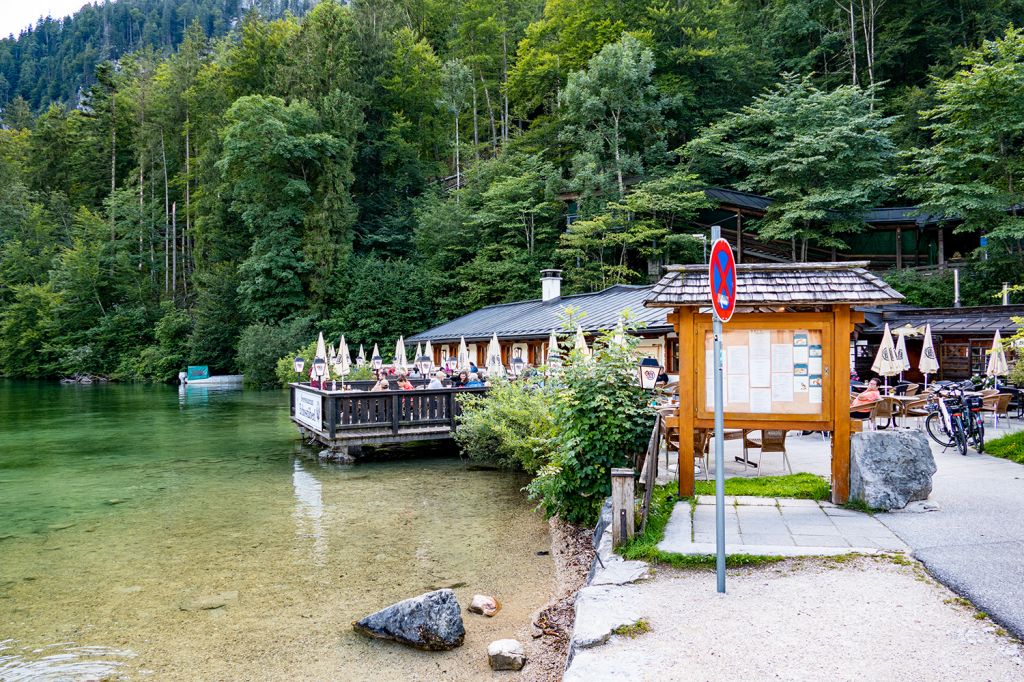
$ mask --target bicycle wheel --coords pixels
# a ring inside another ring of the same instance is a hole
[[[980,454],[984,452],[984,434],[985,430],[984,423],[981,417],[975,414],[976,423],[975,438],[975,449]]]
[[[935,412],[928,415],[925,421],[926,433],[937,443],[946,449],[954,444],[954,439],[947,429],[940,413]]]
[[[967,435],[964,429],[964,425],[958,418],[954,418],[953,423],[953,433],[957,448],[962,456],[967,456]]]

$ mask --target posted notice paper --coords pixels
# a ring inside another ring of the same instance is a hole
[[[792,372],[793,364],[793,346],[790,344],[771,344],[771,368],[772,372]]]
[[[751,388],[749,392],[750,396],[750,412],[757,413],[770,413],[772,410],[772,392],[770,388]]]
[[[747,374],[728,374],[726,383],[727,393],[729,398],[727,402],[731,404],[738,403],[749,403],[749,380]]]
[[[726,348],[726,367],[728,374],[749,374],[748,346],[730,346]]]
[[[752,331],[749,335],[750,343],[749,350],[750,372],[750,386],[769,388],[771,383],[771,334],[767,331]]]
[[[792,373],[772,373],[771,398],[773,402],[792,402],[793,398],[794,378]]]

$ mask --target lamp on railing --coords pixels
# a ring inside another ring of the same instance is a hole
[[[428,377],[433,367],[433,359],[425,354],[418,357],[415,362],[421,376]]]
[[[519,377],[525,369],[526,365],[525,361],[519,356],[512,358],[509,365],[509,373],[511,378],[515,379]]]
[[[445,361],[445,365],[446,369],[450,372],[454,372],[457,368],[458,364],[458,359],[453,356],[448,356]]]
[[[371,363],[374,370],[380,370],[383,364],[383,358],[379,354],[375,354],[371,359]]]
[[[639,375],[642,388],[646,390],[653,390],[657,382],[657,378],[659,373],[660,365],[656,359],[649,357],[644,357],[639,364]]]
[[[296,356],[293,362],[293,367],[298,377],[298,382],[301,383],[301,377],[305,364],[305,360],[301,357]]]
[[[321,357],[315,357],[313,361],[313,370],[314,374],[318,379],[322,381],[324,376],[327,363],[325,358]]]

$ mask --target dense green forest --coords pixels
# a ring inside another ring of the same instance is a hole
[[[707,202],[700,187],[715,184],[771,195],[777,202],[752,228],[765,237],[843,249],[843,236],[864,229],[857,216],[869,206],[911,202],[989,237],[988,260],[978,259],[974,302],[996,302],[985,280],[1021,282],[1020,175],[1024,152],[1024,36],[1012,27],[1024,21],[1024,0],[885,0],[546,0],[428,0],[322,1],[306,13],[306,1],[123,0],[88,8],[68,22],[46,22],[0,47],[4,127],[0,134],[0,373],[21,377],[92,373],[123,379],[170,379],[187,362],[209,364],[215,372],[242,371],[256,384],[272,381],[275,358],[308,343],[314,329],[346,334],[350,344],[382,344],[484,305],[538,295],[540,268],[562,266],[573,292],[646,278],[648,259],[686,262],[701,258],[689,221]],[[901,279],[925,303],[945,284]]]

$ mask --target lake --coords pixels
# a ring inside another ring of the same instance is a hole
[[[466,470],[452,446],[426,446],[414,455],[351,466],[318,463],[289,420],[287,393],[132,385],[65,386],[0,380],[0,680],[131,679],[476,679],[489,675],[485,646],[495,638],[527,636],[531,615],[552,596],[554,573],[547,525],[520,492],[525,479],[507,473]],[[463,607],[467,644],[452,652],[428,653],[355,635],[350,622],[398,600],[443,586],[453,587]],[[473,593],[493,594],[504,604],[493,620],[464,612]]]

